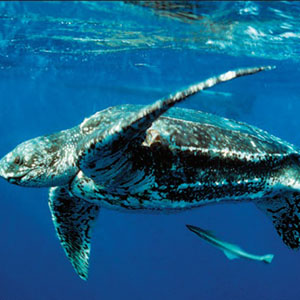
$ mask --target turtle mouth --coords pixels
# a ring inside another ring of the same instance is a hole
[[[21,182],[22,180],[29,172],[27,172],[23,174],[18,176],[11,176],[6,178],[8,182],[12,183],[13,184],[17,184]]]

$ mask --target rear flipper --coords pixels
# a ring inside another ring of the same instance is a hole
[[[294,249],[299,249],[300,245],[300,193],[296,192],[289,192],[280,195],[276,195],[272,198],[260,199],[256,201],[257,207],[267,214],[271,218],[276,229],[283,241],[289,248]]]

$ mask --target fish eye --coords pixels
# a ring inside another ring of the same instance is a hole
[[[14,160],[14,163],[18,165],[21,165],[22,164],[22,160],[21,160],[20,156],[16,156]]]

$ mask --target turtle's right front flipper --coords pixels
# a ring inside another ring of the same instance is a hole
[[[89,265],[91,231],[99,212],[99,206],[95,205],[73,196],[70,193],[66,187],[55,187],[50,189],[49,198],[49,205],[52,216],[52,218],[58,237],[65,252],[77,273],[82,279],[87,280],[88,274],[88,263]]]
[[[153,122],[174,105],[183,101],[192,95],[221,83],[243,76],[254,74],[264,70],[268,70],[272,68],[268,66],[266,67],[259,67],[235,70],[227,72],[218,76],[212,77],[199,83],[195,84],[164,99],[157,101],[151,105],[144,107],[140,111],[127,115],[126,118],[122,118],[111,127],[104,130],[95,131],[84,139],[79,145],[77,149],[78,155],[78,167],[82,170],[84,174],[100,184],[104,182],[108,176],[112,180],[114,175],[120,176],[116,170],[118,170],[122,173],[131,167],[125,164],[131,160],[126,158],[128,146],[132,143],[137,142],[141,142],[145,139],[146,132],[151,126]]]

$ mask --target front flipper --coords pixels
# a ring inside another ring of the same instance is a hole
[[[71,195],[70,194],[67,188],[61,187],[55,187],[50,189],[49,198],[49,205],[53,221],[58,237],[65,252],[77,273],[82,279],[87,280],[88,276],[88,267],[90,252],[90,235],[93,224],[94,224],[99,212],[99,206],[87,202]]]
[[[150,128],[153,122],[174,105],[183,101],[190,96],[221,83],[243,76],[254,74],[261,71],[271,69],[271,67],[257,67],[253,68],[241,69],[227,72],[218,76],[212,77],[202,82],[195,84],[164,99],[157,101],[151,105],[144,107],[140,111],[132,113],[121,118],[116,124],[106,130],[101,130],[95,131],[80,143],[77,150],[78,154],[78,167],[83,171],[85,175],[91,178],[101,185],[108,176],[112,179],[111,175],[123,174],[127,170],[131,168],[125,164],[129,160],[124,156],[128,155],[127,150],[130,144],[137,141],[142,142],[145,137],[146,130]]]
[[[256,201],[256,205],[271,218],[276,229],[283,241],[289,248],[297,250],[300,248],[300,193],[296,192],[287,192],[282,195],[276,195],[267,199],[260,199]]]

